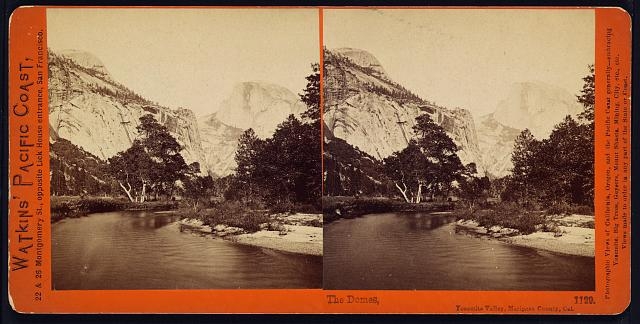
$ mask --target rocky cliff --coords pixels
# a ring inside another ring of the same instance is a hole
[[[509,174],[512,167],[511,158],[515,138],[527,127],[538,139],[547,138],[556,124],[560,123],[567,115],[575,116],[582,111],[582,107],[578,104],[574,95],[559,87],[539,82],[522,82],[513,84],[511,88],[507,90],[505,98],[499,102],[494,112],[479,118],[477,130],[479,147],[482,154],[482,163],[487,172],[494,177],[501,177]]]
[[[412,128],[415,124],[415,118],[422,114],[430,114],[433,120],[441,126],[460,148],[458,155],[464,164],[475,162],[482,173],[481,156],[477,141],[474,121],[470,113],[463,109],[449,109],[420,98],[403,87],[389,79],[381,65],[373,55],[363,50],[348,48],[325,51],[324,96],[325,100],[324,113],[324,121],[327,127],[334,136],[342,139],[362,151],[380,160],[406,147],[410,139],[414,136]]]
[[[139,118],[146,114],[151,114],[162,124],[166,126],[171,133],[183,147],[181,153],[187,163],[195,162],[204,163],[200,135],[194,113],[187,109],[172,109],[162,106],[143,98],[112,78],[102,62],[92,54],[79,51],[64,51],[57,53],[49,50],[49,121],[52,139],[61,138],[67,139],[85,151],[105,160],[121,151],[127,150],[138,135],[136,127],[139,123]]]
[[[207,169],[213,174],[219,176],[224,176],[232,173],[236,165],[234,158],[238,139],[245,129],[253,128],[257,136],[264,139],[272,135],[278,124],[282,123],[291,113],[298,116],[307,108],[301,101],[299,97],[289,90],[281,86],[265,82],[244,82],[236,85],[230,94],[222,103],[217,112],[200,118],[199,124]]]

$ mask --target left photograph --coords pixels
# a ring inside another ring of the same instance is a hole
[[[322,288],[323,220],[321,209],[322,173],[319,98],[319,71],[320,55],[318,10],[297,8],[264,9],[256,8],[228,9],[218,8],[56,8],[47,10],[48,79],[50,148],[52,288],[58,290]]]

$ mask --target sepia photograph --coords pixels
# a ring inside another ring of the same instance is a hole
[[[323,130],[324,289],[433,290],[595,291],[594,173],[595,11],[590,9],[392,9],[324,9]]]
[[[46,10],[47,32],[50,153],[52,288],[57,290],[322,288],[323,221],[321,202],[322,183],[319,66],[320,59],[318,9],[258,8],[50,8]]]

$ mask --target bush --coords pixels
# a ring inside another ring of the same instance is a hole
[[[84,198],[79,201],[78,205],[80,211],[87,213],[107,212],[126,209],[128,204],[127,201],[110,198]]]
[[[314,204],[296,204],[294,207],[294,212],[305,213],[317,213],[321,212],[322,208],[321,207]]]
[[[286,200],[279,203],[274,204],[271,208],[270,206],[270,211],[274,213],[286,213],[293,212],[295,205],[290,201]]]
[[[571,206],[567,203],[563,201],[558,202],[554,203],[549,207],[547,208],[546,213],[550,215],[563,215],[570,214],[571,210]]]
[[[582,205],[572,206],[572,212],[573,214],[588,215],[594,215],[594,211],[593,206]]]
[[[547,207],[546,213],[550,215],[565,215],[574,214],[589,215],[593,215],[594,211],[592,206],[582,205],[571,205],[563,201],[552,204],[548,209]]]
[[[498,226],[511,228],[519,230],[522,234],[528,234],[536,231],[536,227],[539,225],[545,224],[545,217],[543,213],[529,211],[524,209],[518,204],[511,202],[504,202],[497,205],[492,209],[476,211],[476,212],[461,212],[457,215],[460,218],[476,220],[480,225],[489,228],[493,226]]]
[[[219,224],[236,227],[240,227],[249,232],[255,232],[260,230],[260,224],[269,222],[268,214],[263,210],[256,210],[247,208],[243,203],[236,201],[226,201],[215,204],[214,208],[198,211],[194,216],[199,219],[202,220],[204,224],[214,226]]]
[[[126,210],[129,206],[129,202],[124,200],[107,197],[89,197],[85,198],[75,197],[51,197],[50,203],[51,221],[53,222],[70,217],[79,217],[87,214],[94,213],[107,212],[119,210]]]

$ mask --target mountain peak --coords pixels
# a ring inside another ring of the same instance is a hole
[[[381,75],[386,75],[385,71],[375,56],[365,50],[353,48],[345,47],[331,50],[334,53],[347,58],[352,62],[357,65],[366,68],[371,69]]]
[[[518,129],[523,129],[528,128],[536,137],[541,138],[547,137],[555,125],[559,122],[567,115],[575,116],[582,111],[582,107],[577,103],[575,96],[568,91],[560,87],[537,81],[515,82],[508,91],[506,98],[499,102],[493,115],[495,119],[503,125]]]
[[[109,74],[102,61],[96,56],[88,52],[79,50],[71,49],[67,49],[65,50],[57,51],[58,54],[72,60],[73,61],[80,66],[100,73],[108,76]]]

